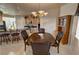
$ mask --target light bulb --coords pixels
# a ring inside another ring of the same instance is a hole
[[[48,13],[46,12],[44,13],[45,17]]]
[[[37,16],[37,13],[36,12],[32,12],[33,16]]]
[[[38,13],[43,14],[45,12],[41,10],[39,11],[38,12]]]

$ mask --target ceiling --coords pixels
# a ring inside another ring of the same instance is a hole
[[[29,14],[33,11],[36,11],[40,9],[43,10],[49,10],[57,8],[59,8],[63,5],[65,4],[55,3],[0,3],[0,10],[2,10],[4,14],[13,15],[25,15]]]

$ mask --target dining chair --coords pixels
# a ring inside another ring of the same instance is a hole
[[[14,33],[11,33],[12,39],[12,43],[13,43],[15,39],[17,42],[20,40],[19,34],[21,33],[16,32],[12,32]]]
[[[57,53],[59,53],[59,48],[60,42],[63,36],[63,32],[58,32],[57,36],[56,37],[55,43],[51,46],[56,47],[57,47]]]
[[[28,46],[28,44],[27,40],[29,36],[28,35],[26,31],[27,30],[22,30],[21,33],[22,36],[24,41],[25,49],[24,49],[26,52],[26,43]]]
[[[39,31],[39,33],[45,33],[45,29],[44,28],[40,28]]]
[[[46,42],[42,43],[31,43],[32,48],[34,56],[35,55],[49,55],[50,54],[49,50],[50,48],[50,44]]]

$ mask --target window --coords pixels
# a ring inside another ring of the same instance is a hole
[[[15,30],[16,28],[16,21],[15,17],[3,17],[3,19],[6,23],[6,29],[8,30],[12,29],[10,30]]]

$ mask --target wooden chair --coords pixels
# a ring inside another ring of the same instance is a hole
[[[8,45],[9,40],[10,42],[10,37],[9,36],[10,34],[5,32],[5,33],[0,34],[0,41],[2,45],[2,42],[6,42]]]
[[[50,48],[50,44],[46,42],[44,43],[31,43],[32,48],[34,56],[35,55],[49,55],[50,54],[49,50]]]
[[[12,39],[12,43],[13,43],[15,39],[17,42],[20,40],[19,33],[17,32],[13,32],[15,33],[11,33]]]
[[[21,33],[22,36],[24,41],[25,49],[24,49],[26,52],[26,43],[28,46],[28,42],[26,40],[28,39],[28,35],[26,31],[27,30],[22,30]]]
[[[45,33],[45,29],[44,28],[40,28],[39,31],[39,33]]]
[[[56,47],[57,47],[57,51],[59,54],[59,48],[60,42],[63,36],[63,32],[58,32],[57,37],[56,35],[56,39],[54,45],[51,46]]]

